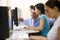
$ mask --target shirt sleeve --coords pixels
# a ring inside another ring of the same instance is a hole
[[[27,25],[28,27],[28,20],[24,20],[24,25]]]
[[[11,30],[12,26],[12,21],[13,20],[9,19],[9,27]]]
[[[39,17],[45,20],[46,16],[44,15],[42,15]]]

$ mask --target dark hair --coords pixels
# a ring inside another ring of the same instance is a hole
[[[30,8],[35,10],[35,6],[31,5]]]
[[[46,4],[48,7],[52,8],[52,9],[56,6],[59,10],[60,12],[60,2],[57,0],[53,1],[47,1]]]
[[[41,14],[45,14],[44,5],[45,4],[39,3],[34,6],[39,10],[41,10]]]

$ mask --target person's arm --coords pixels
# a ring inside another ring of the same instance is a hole
[[[25,29],[34,30],[38,31],[43,30],[45,21],[42,17],[40,20],[40,26],[38,27],[25,27]]]
[[[48,40],[48,38],[43,36],[30,36],[29,39],[32,40]]]
[[[23,24],[24,22],[24,25],[28,26],[28,18],[27,20],[24,20]]]
[[[32,29],[32,27],[29,29],[34,30],[40,31],[38,30],[43,30],[44,26],[44,19],[42,17],[40,20],[40,26],[38,27],[34,27]]]

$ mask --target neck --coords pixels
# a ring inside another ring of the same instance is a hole
[[[60,12],[59,11],[55,18],[56,19],[60,16]]]

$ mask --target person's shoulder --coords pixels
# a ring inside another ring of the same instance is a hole
[[[60,24],[60,15],[57,19],[57,20]]]
[[[44,14],[43,15],[42,13],[41,18],[49,18]]]
[[[59,27],[60,25],[60,16],[59,16],[54,23],[54,27]]]
[[[60,19],[60,15],[58,18]]]
[[[45,14],[41,14],[41,16],[46,17],[46,15]]]
[[[57,19],[57,21],[60,21],[60,15]]]
[[[29,19],[25,19],[25,21],[29,21],[33,19],[31,18],[27,18]]]

